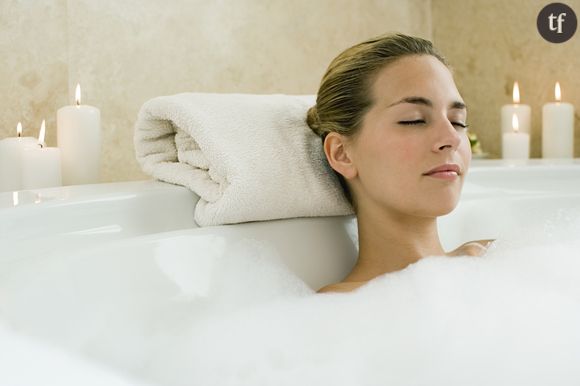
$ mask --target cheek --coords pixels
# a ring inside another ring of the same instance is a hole
[[[420,150],[425,148],[419,145],[408,142],[402,142],[393,147],[393,154],[396,158],[396,161],[400,163],[401,166],[410,165],[414,165],[417,161],[420,154],[422,154],[422,150]]]
[[[369,178],[371,174],[380,181],[384,181],[387,177],[390,181],[394,180],[404,182],[413,174],[417,172],[418,163],[420,159],[419,155],[423,153],[425,144],[422,141],[405,136],[398,136],[393,133],[383,135],[379,134],[373,137],[369,136],[365,140],[358,152],[362,157],[360,165],[365,171]]]
[[[381,195],[385,200],[385,197],[398,201],[402,198],[400,195],[404,192],[403,196],[417,188],[418,176],[418,154],[420,154],[421,145],[408,140],[394,138],[391,136],[388,138],[378,138],[374,141],[369,141],[366,145],[365,151],[361,153],[363,156],[359,171],[364,184],[375,193]]]
[[[360,141],[357,145],[355,161],[361,181],[366,187],[372,190],[376,189],[384,179],[389,177],[393,170],[391,166],[393,164],[392,159],[394,155],[392,145],[383,138],[379,138],[369,136]]]
[[[408,141],[398,140],[392,136],[389,138],[377,138],[373,141],[369,141],[366,145],[366,149],[363,153],[365,158],[365,165],[369,170],[373,170],[384,174],[393,175],[399,173],[403,173],[405,168],[409,165],[413,165],[413,161],[417,156],[418,147]]]
[[[416,167],[421,154],[425,153],[425,144],[420,141],[415,141],[408,138],[393,138],[390,142],[388,147],[389,159],[391,163],[399,169],[402,169]]]

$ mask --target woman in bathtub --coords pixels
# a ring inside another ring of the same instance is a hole
[[[323,140],[323,147],[328,162],[339,178],[347,198],[353,206],[357,217],[359,237],[359,255],[354,270],[341,282],[324,287],[317,292],[350,291],[385,273],[400,270],[426,256],[435,255],[457,256],[462,255],[481,256],[492,240],[469,241],[450,253],[444,251],[438,236],[437,217],[450,213],[457,205],[470,164],[471,151],[467,133],[467,108],[456,86],[449,65],[428,40],[399,34],[377,37],[349,48],[332,61],[321,82],[315,105],[308,112],[308,124]]]

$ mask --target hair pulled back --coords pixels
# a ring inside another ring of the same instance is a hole
[[[444,57],[436,50],[431,42],[424,39],[398,33],[378,36],[351,47],[339,54],[330,64],[323,77],[317,94],[316,105],[309,109],[307,115],[307,122],[309,126],[323,141],[328,133],[336,132],[346,136],[354,136],[358,131],[366,113],[372,106],[373,102],[371,90],[375,77],[382,68],[400,58],[411,55],[432,55],[449,67]],[[336,172],[345,194],[350,203],[354,205],[351,193],[342,174]]]

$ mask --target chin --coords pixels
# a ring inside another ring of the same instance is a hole
[[[452,212],[457,206],[459,200],[449,198],[435,201],[430,206],[426,208],[422,208],[423,214],[429,217],[437,217],[444,216]]]

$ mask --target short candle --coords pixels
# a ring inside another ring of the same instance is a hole
[[[530,139],[530,135],[527,133],[523,133],[519,132],[518,114],[513,114],[512,119],[512,124],[513,132],[503,133],[502,142],[502,155],[504,159],[529,159]]]
[[[0,192],[5,191],[17,191],[22,189],[22,153],[25,148],[36,146],[36,138],[32,137],[22,137],[22,126],[20,122],[18,122],[17,129],[17,137],[7,138],[0,141]]]
[[[32,189],[61,186],[61,157],[60,150],[55,147],[45,147],[44,139],[45,137],[45,121],[43,120],[41,127],[37,146],[31,147],[27,147],[22,154],[22,189]]]

